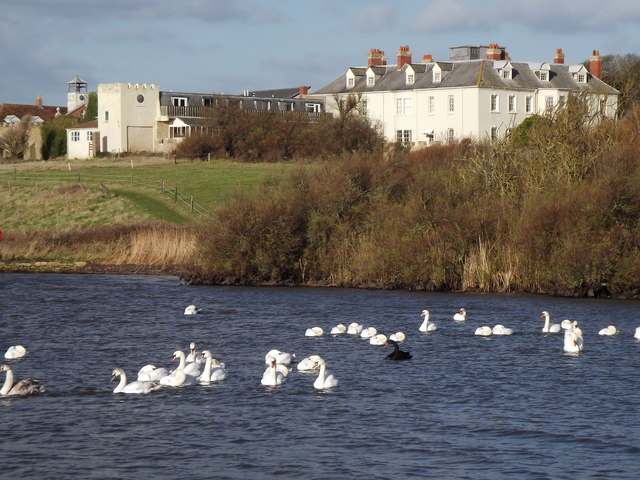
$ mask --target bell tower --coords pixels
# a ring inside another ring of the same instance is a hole
[[[76,76],[75,78],[67,82],[68,89],[67,94],[67,112],[71,112],[88,103],[89,95],[87,89],[88,83]]]

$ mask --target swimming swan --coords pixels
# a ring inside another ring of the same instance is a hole
[[[183,370],[186,376],[197,377],[201,375],[203,369],[203,365],[198,362],[192,362],[187,364],[185,354],[180,350],[178,350],[173,353],[172,360],[179,359],[179,365],[178,369]]]
[[[406,339],[406,335],[402,332],[398,331],[399,332],[394,333],[389,336],[389,339],[395,341],[399,343],[401,343]]]
[[[635,331],[634,338],[640,340],[640,327],[637,327]]]
[[[393,345],[394,351],[386,356],[386,359],[391,360],[407,360],[412,358],[412,356],[409,352],[403,351],[399,349],[398,343],[392,340],[390,340],[385,343],[385,346]]]
[[[295,358],[295,354],[292,354],[275,349],[271,349],[265,356],[265,364],[270,364],[270,357],[276,360],[276,364],[283,365],[287,365],[292,363],[294,358]]]
[[[323,359],[317,355],[312,355],[305,358],[298,363],[297,368],[298,371],[310,371],[315,369]]]
[[[168,375],[161,378],[159,382],[161,386],[181,387],[187,385],[187,377],[189,377],[190,382],[189,384],[195,383],[190,380],[193,377],[185,375],[185,373],[181,370],[176,369]]]
[[[198,378],[200,383],[206,383],[222,381],[226,378],[226,372],[225,365],[214,358],[209,350],[205,350],[200,354],[200,358],[205,359],[205,363],[203,373]]]
[[[197,308],[196,305],[190,305],[186,307],[184,311],[184,315],[194,315],[200,312],[202,309]]]
[[[319,374],[314,383],[314,388],[322,390],[324,389],[333,388],[337,386],[339,382],[337,378],[333,374],[326,372],[326,362],[321,359],[320,361],[316,362],[315,367],[320,369]]]
[[[488,336],[492,335],[493,332],[491,327],[487,326],[482,326],[477,328],[476,329],[474,333],[474,334],[478,336]]]
[[[461,308],[458,313],[454,314],[453,319],[456,321],[465,321],[467,312],[466,311],[464,308]]]
[[[561,323],[561,329],[564,330],[571,328],[572,324],[571,320],[567,319],[564,319]]]
[[[306,329],[305,334],[305,336],[310,337],[316,337],[324,335],[324,331],[321,327],[317,326],[316,326]]]
[[[27,353],[27,349],[24,346],[20,345],[16,345],[14,346],[10,346],[6,352],[5,351],[4,358],[7,359],[16,359],[24,357]]]
[[[158,381],[165,376],[169,375],[169,371],[164,367],[158,368],[154,365],[148,364],[141,368],[138,372],[137,381]]]
[[[618,331],[616,327],[612,325],[610,325],[607,327],[602,329],[597,333],[600,335],[604,335],[608,336],[615,335]]]
[[[343,324],[339,324],[337,325],[331,329],[330,334],[333,335],[341,335],[347,332],[347,327]]]
[[[261,381],[261,384],[267,386],[275,386],[283,384],[286,380],[286,375],[279,369],[275,358],[271,357],[269,360],[269,365],[263,374]]]
[[[369,344],[378,346],[385,345],[387,341],[387,339],[386,335],[382,334],[378,334],[373,336],[369,339]]]
[[[367,328],[362,330],[359,336],[363,339],[369,339],[377,334],[377,329],[374,327],[369,327]]]
[[[561,330],[561,325],[559,324],[551,324],[550,326],[550,315],[547,311],[543,311],[540,315],[540,318],[545,318],[545,322],[542,331],[542,333],[559,333]]]
[[[425,309],[425,310],[422,311],[421,316],[424,316],[424,320],[420,326],[419,329],[420,332],[425,332],[434,331],[437,329],[437,325],[433,322],[429,322],[429,315],[430,317],[429,311]]]
[[[506,327],[500,324],[498,324],[493,327],[492,332],[493,335],[512,335],[514,329]]]
[[[356,322],[352,322],[348,327],[347,332],[347,334],[354,335],[359,335],[362,331],[364,326]]]
[[[563,348],[565,352],[572,353],[578,353],[583,351],[583,341],[582,330],[578,326],[577,321],[573,321],[572,328],[566,330],[564,334],[564,344]]]
[[[128,384],[126,375],[123,369],[117,368],[112,371],[112,381],[119,377],[121,378],[113,393],[142,394],[146,394],[161,388],[157,382],[143,381],[134,381]]]
[[[5,396],[26,396],[38,394],[45,391],[45,387],[39,384],[39,381],[32,378],[26,378],[18,382],[14,386],[14,375],[10,365],[4,364],[0,367],[0,371],[6,372],[6,377],[3,385],[0,391],[0,395]]]

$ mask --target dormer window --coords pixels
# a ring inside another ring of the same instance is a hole
[[[548,81],[548,72],[544,71],[540,71],[539,74],[539,76],[540,80],[545,82]]]
[[[409,84],[413,84],[415,81],[415,77],[414,73],[407,73],[406,78],[406,83]]]
[[[501,78],[504,79],[511,79],[512,77],[512,71],[510,70],[502,70],[501,73]]]
[[[437,70],[434,70],[433,73],[433,81],[434,83],[438,83],[441,82],[442,78],[442,74],[441,71]]]
[[[366,83],[368,87],[376,85],[375,84],[375,76],[373,75],[369,75],[368,74]]]
[[[355,85],[355,78],[353,77],[348,77],[347,80],[347,88],[353,88]]]
[[[588,76],[584,73],[581,73],[577,75],[577,79],[578,83],[586,83],[587,77]]]

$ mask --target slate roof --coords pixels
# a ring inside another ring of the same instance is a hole
[[[311,95],[326,94],[393,91],[476,86],[490,88],[514,90],[535,90],[543,88],[562,89],[591,93],[599,93],[618,94],[619,92],[588,72],[588,80],[586,84],[578,83],[573,76],[577,66],[549,63],[549,81],[542,82],[535,74],[531,64],[527,62],[509,62],[513,68],[512,79],[503,79],[498,71],[494,66],[494,62],[500,62],[499,66],[503,65],[504,61],[482,60],[435,62],[423,64],[410,64],[416,73],[414,84],[406,84],[406,65],[399,70],[394,66],[387,66],[384,73],[377,78],[374,86],[366,86],[366,67],[349,68],[350,72],[357,73],[355,85],[350,88],[346,88],[346,73],[332,82],[316,91],[310,92]],[[433,68],[437,63],[442,70],[442,81],[433,83]],[[375,67],[376,75],[380,67]]]
[[[14,115],[21,119],[26,115],[37,116],[46,121],[50,121],[54,119],[59,108],[60,114],[65,115],[67,112],[67,107],[47,106],[39,107],[35,105],[7,104],[0,104],[0,122],[8,115]]]

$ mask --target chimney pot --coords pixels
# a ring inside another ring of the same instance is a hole
[[[593,54],[590,58],[589,70],[592,75],[600,79],[602,78],[602,58],[598,50],[593,50]]]
[[[412,54],[409,49],[408,45],[400,46],[397,57],[397,70],[400,70],[404,65],[412,63]]]
[[[565,56],[561,48],[557,48],[554,57],[554,63],[557,64],[564,64],[564,58]]]

